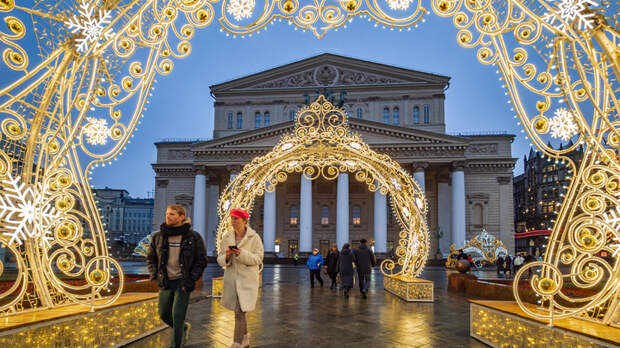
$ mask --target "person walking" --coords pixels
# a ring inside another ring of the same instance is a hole
[[[337,248],[337,244],[333,244],[332,249],[328,252],[326,269],[327,273],[331,279],[331,283],[330,288],[331,289],[337,288],[338,262],[339,252]]]
[[[321,267],[324,263],[324,260],[320,254],[318,249],[314,248],[312,253],[309,257],[307,261],[307,265],[310,271],[311,288],[314,288],[314,278],[316,277],[322,288],[324,283],[320,275]]]
[[[349,291],[353,286],[353,280],[354,274],[353,265],[356,261],[355,255],[350,248],[349,243],[345,243],[339,255],[338,262],[338,272],[340,276],[341,285],[344,291],[344,295],[347,299],[349,296]]]
[[[512,272],[513,261],[510,255],[506,255],[505,262],[504,271],[504,275],[510,275],[514,274]]]
[[[497,271],[497,272],[498,277],[503,270],[504,260],[504,258],[502,256],[498,256],[496,261]]]
[[[147,266],[151,280],[156,280],[159,288],[158,310],[161,320],[173,329],[170,343],[170,347],[178,348],[189,339],[190,324],[185,321],[190,294],[194,289],[196,281],[200,279],[207,264],[206,251],[202,237],[196,232],[191,229],[191,224],[185,216],[186,212],[184,207],[179,205],[169,205],[166,210],[166,222],[161,225],[160,230],[153,235],[147,255]]]
[[[224,233],[219,244],[217,262],[224,270],[223,291],[221,303],[224,307],[235,312],[235,324],[232,348],[250,347],[250,335],[247,330],[246,313],[254,310],[257,303],[259,283],[259,268],[263,262],[264,250],[261,238],[247,223],[249,215],[245,210],[233,208],[230,212],[232,229]]]
[[[514,271],[513,274],[516,274],[521,266],[522,266],[524,262],[524,258],[521,254],[517,254],[515,258],[513,263],[514,267]]]
[[[359,248],[354,251],[356,262],[359,284],[360,291],[364,299],[367,298],[368,289],[369,289],[370,276],[372,267],[374,267],[376,263],[376,259],[374,253],[368,248],[366,239],[361,239]]]

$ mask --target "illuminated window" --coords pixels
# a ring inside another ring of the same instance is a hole
[[[361,223],[361,210],[360,206],[356,205],[355,204],[352,208],[352,221],[353,225],[360,225]]]
[[[329,210],[328,206],[325,205],[321,207],[321,224],[324,225],[328,225],[329,223]]]
[[[289,221],[290,225],[297,225],[298,223],[298,210],[297,206],[293,205],[290,207],[289,216]]]

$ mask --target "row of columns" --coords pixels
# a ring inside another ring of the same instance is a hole
[[[438,191],[438,211],[439,227],[442,231],[451,230],[451,243],[463,245],[465,241],[465,196],[464,165],[455,165],[452,174],[452,189],[448,188],[446,183],[439,183]],[[216,206],[207,208],[207,197],[210,204],[217,204],[219,197],[219,187],[217,183],[207,185],[206,174],[202,168],[196,171],[194,191],[194,215],[193,227],[207,242],[207,253],[213,256],[215,248],[215,232],[219,219]],[[301,180],[300,194],[299,225],[300,229],[299,252],[312,252],[312,182],[302,175]],[[347,172],[338,175],[337,184],[336,242],[339,249],[349,241],[349,178]],[[376,252],[381,253],[387,252],[387,197],[376,190],[374,194],[374,222],[373,226]],[[265,252],[275,252],[276,224],[276,191],[265,193],[264,200],[263,242]],[[420,165],[413,165],[413,177],[423,191],[425,191],[425,175],[424,171],[428,164]],[[451,214],[449,227],[446,223],[446,214],[449,210]],[[236,176],[236,172],[231,172],[230,180]],[[451,191],[450,197],[446,194]],[[450,202],[445,201],[450,198]]]

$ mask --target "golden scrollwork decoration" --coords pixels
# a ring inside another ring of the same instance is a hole
[[[383,194],[389,194],[394,214],[401,227],[399,246],[395,249],[396,260],[387,259],[380,266],[385,274],[415,277],[423,270],[428,254],[430,245],[428,229],[425,218],[427,207],[425,197],[416,182],[398,164],[386,155],[377,153],[369,148],[358,134],[351,133],[348,128],[346,112],[334,106],[321,94],[317,100],[298,112],[294,131],[282,137],[279,143],[268,154],[256,158],[243,167],[242,171],[230,182],[220,196],[219,207],[220,224],[218,228],[218,249],[221,236],[232,227],[229,213],[232,208],[242,208],[251,212],[255,198],[274,191],[277,185],[287,180],[290,174],[300,174],[311,181],[320,178],[335,180],[342,173],[349,173],[358,181],[366,184],[371,192],[379,191]]]
[[[486,264],[494,264],[498,257],[508,255],[508,249],[504,246],[503,242],[483,229],[482,232],[467,242],[463,246],[459,248],[453,243],[450,247],[450,254],[446,261],[446,268],[456,268],[456,261],[460,250],[472,257],[474,267],[482,267]]]

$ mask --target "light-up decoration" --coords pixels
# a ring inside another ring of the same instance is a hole
[[[286,181],[289,175],[299,173],[311,181],[321,177],[328,180],[334,180],[342,173],[348,173],[367,186],[371,192],[378,191],[383,194],[389,194],[394,214],[401,227],[399,244],[396,250],[396,259],[382,261],[381,268],[384,273],[412,277],[419,275],[425,264],[429,251],[429,235],[425,217],[427,206],[423,193],[408,173],[387,155],[377,153],[369,148],[358,134],[354,134],[349,131],[345,111],[335,107],[321,95],[316,101],[298,112],[295,127],[291,134],[285,134],[270,153],[252,160],[228,185],[221,195],[219,208],[220,224],[218,228],[218,249],[222,235],[231,228],[230,209],[239,208],[251,211],[256,197],[275,190],[277,185]],[[286,151],[293,147],[296,151]],[[357,144],[353,148],[349,144]]]
[[[195,29],[209,26],[217,16],[225,33],[242,36],[262,32],[268,24],[281,20],[322,38],[331,29],[343,28],[356,16],[388,29],[409,29],[421,22],[428,11],[417,1],[397,19],[381,9],[390,7],[387,1],[344,0],[333,3],[289,0],[257,3],[251,17],[239,23],[226,12],[228,1],[200,0],[90,1],[95,20],[101,20],[100,11],[110,11],[112,17],[101,32],[93,26],[88,33],[72,32],[67,25],[86,5],[72,0],[36,1],[34,7],[5,0],[0,2],[0,13],[6,26],[0,32],[4,81],[0,91],[0,155],[10,166],[10,174],[29,187],[50,183],[50,188],[68,208],[55,224],[50,248],[32,239],[7,245],[20,267],[15,288],[9,290],[16,298],[0,308],[5,313],[55,306],[73,302],[86,303],[97,297],[113,301],[100,279],[108,279],[114,262],[108,256],[104,227],[97,212],[87,176],[95,166],[108,163],[122,152],[140,121],[157,74],[166,75],[173,71],[174,59],[189,56]],[[617,208],[620,191],[620,121],[618,99],[620,64],[618,53],[619,2],[602,2],[591,17],[590,2],[561,2],[557,5],[529,0],[483,1],[430,0],[433,12],[449,19],[458,30],[456,41],[463,47],[476,49],[478,61],[495,68],[512,110],[527,137],[548,158],[567,165],[574,175],[555,220],[540,274],[530,285],[543,298],[544,311],[530,312],[516,296],[525,312],[540,319],[573,316],[614,325],[613,317],[620,309],[620,263],[597,256],[603,251],[613,253],[619,236],[617,224],[610,224],[604,219]],[[577,127],[572,146],[560,147],[553,135],[570,136],[569,132],[550,134],[552,114],[561,107],[571,114]],[[105,115],[110,135],[105,145],[92,146],[81,136],[88,115]],[[578,287],[597,289],[596,295],[577,299],[560,292],[565,277]],[[566,155],[582,145],[587,154],[578,168]],[[88,282],[87,286],[76,290],[65,285],[68,276]],[[359,142],[342,145],[355,155],[365,152]],[[89,43],[80,48],[77,39],[90,35]],[[25,37],[37,37],[37,47],[33,50]],[[550,13],[555,15],[554,26],[545,20]],[[580,15],[564,12],[575,7]],[[549,140],[557,142],[553,147],[546,145]],[[26,295],[25,288],[36,289]],[[57,278],[57,269],[65,273]],[[410,207],[412,219],[416,208]],[[2,234],[4,244],[10,239]]]
[[[460,250],[472,257],[473,265],[475,267],[482,267],[486,264],[494,264],[498,257],[504,257],[509,254],[507,249],[502,242],[483,229],[481,233],[477,235],[469,241],[463,246],[458,249],[454,243],[450,247],[450,254],[446,261],[446,268],[455,268],[458,254]]]
[[[77,48],[77,52],[84,52],[88,50],[89,45],[93,44],[97,48],[100,44],[100,40],[109,40],[113,37],[113,33],[108,26],[112,18],[111,11],[103,9],[96,9],[96,1],[89,4],[86,0],[82,0],[78,8],[78,13],[67,19],[65,24],[71,33],[78,34],[76,38]]]
[[[550,135],[554,138],[559,138],[565,141],[569,140],[577,134],[579,129],[577,125],[571,112],[563,108],[559,108],[561,109],[556,110],[555,115],[549,122],[550,131]]]
[[[105,119],[87,118],[88,122],[83,131],[88,143],[92,145],[105,145],[107,141],[109,134],[109,130],[107,126],[107,122]]]
[[[598,6],[597,2],[590,0],[563,0],[559,2],[557,9],[552,8],[543,16],[543,20],[554,26],[557,29],[562,31],[566,30],[566,23],[570,24],[576,20],[577,18],[578,30],[593,29],[594,25],[595,25],[594,14],[589,8],[590,7]]]

